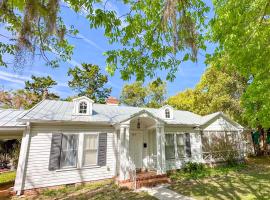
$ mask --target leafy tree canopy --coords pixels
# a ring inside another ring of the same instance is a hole
[[[49,92],[49,89],[58,84],[49,76],[45,77],[41,77],[33,76],[31,81],[26,81],[25,83],[25,87],[24,89],[20,89],[13,91],[6,91],[4,90],[0,91],[0,99],[1,107],[7,108],[22,109],[28,109],[32,107],[43,99],[45,98],[50,99],[59,99],[58,95],[51,92]]]
[[[104,85],[108,82],[108,78],[107,75],[103,75],[100,71],[100,67],[96,65],[88,64],[84,63],[83,62],[82,67],[77,66],[73,69],[69,68],[68,75],[72,77],[72,80],[68,82],[69,87],[78,92],[78,96],[86,96],[97,102],[101,103],[105,103],[106,98],[110,95],[111,91],[111,88],[104,87],[106,86]]]
[[[137,81],[131,84],[127,84],[122,88],[121,97],[120,96],[121,103],[132,106],[144,107],[142,106],[156,108],[160,107],[164,104],[166,92],[166,83],[158,79],[158,80],[151,82],[145,87],[141,81]]]
[[[39,77],[32,75],[32,80],[30,81],[25,81],[25,90],[33,93],[39,97],[39,101],[40,100],[44,98],[51,99],[59,99],[59,96],[53,93],[50,93],[48,90],[54,86],[57,85],[57,82],[53,80],[50,76],[44,77]]]
[[[132,106],[136,106],[140,107],[145,105],[145,99],[147,95],[147,92],[143,85],[143,83],[144,82],[138,81],[131,84],[126,84],[122,89],[120,99],[121,103]]]
[[[143,80],[147,77],[154,77],[156,69],[162,69],[168,71],[167,77],[168,81],[173,79],[180,63],[188,60],[196,61],[197,53],[200,48],[204,49],[203,38],[203,34],[205,14],[209,9],[202,0],[189,0],[185,1],[173,0],[158,0],[134,1],[126,0],[120,1],[130,10],[120,16],[113,10],[107,9],[106,3],[98,0],[64,0],[65,3],[76,12],[85,12],[91,28],[104,28],[104,35],[108,38],[110,43],[120,44],[120,48],[105,52],[107,65],[107,70],[112,74],[118,69],[121,73],[122,79],[127,80],[134,75],[137,80]],[[70,35],[76,35],[78,31],[71,27],[66,27],[60,15],[61,9],[60,0],[29,0],[21,1],[17,0],[13,1],[3,0],[0,4],[0,23],[5,23],[5,28],[12,33],[13,37],[5,36],[0,36],[8,38],[8,43],[0,42],[0,65],[7,65],[7,62],[3,60],[3,54],[13,54],[17,60],[25,58],[24,54],[28,51],[34,54],[40,54],[50,65],[54,66],[58,65],[59,60],[49,60],[45,52],[52,52],[57,54],[60,59],[67,60],[71,58],[73,47],[69,45],[65,36]]]
[[[5,90],[0,91],[0,99],[1,107],[3,108],[22,109],[29,109],[39,101],[39,99],[37,95],[31,92],[27,91],[23,89],[18,89],[20,90],[10,91],[3,91]]]
[[[270,122],[267,116],[269,116],[270,104],[270,94],[269,90],[270,86],[269,76],[270,72],[270,45],[270,4],[269,0],[245,0],[241,1],[219,0],[212,1],[214,5],[215,17],[211,22],[210,37],[212,41],[219,44],[214,53],[208,60],[216,65],[214,66],[221,67],[225,65],[230,66],[231,70],[239,73],[249,79],[249,85],[246,90],[242,99],[242,104],[244,108],[244,115],[251,126],[255,127],[260,124],[266,127],[270,127]]]
[[[174,96],[168,99],[168,104],[169,104],[178,109],[191,111],[201,115],[209,114],[215,112],[221,111],[227,114],[235,120],[242,124],[247,124],[242,117],[243,109],[241,106],[241,97],[244,92],[247,85],[247,79],[241,76],[236,73],[232,73],[229,69],[225,68],[221,68],[220,70],[215,67],[211,66],[206,71],[203,75],[200,81],[196,86],[195,89],[189,89]]]

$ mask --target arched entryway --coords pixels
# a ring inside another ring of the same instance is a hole
[[[129,143],[130,151],[129,149],[131,159],[135,165],[137,169],[148,170],[155,170],[156,168],[156,149],[157,151],[156,142],[156,120],[150,117],[136,117],[131,120],[130,121],[130,138]]]

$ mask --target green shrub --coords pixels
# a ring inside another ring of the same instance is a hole
[[[203,163],[189,162],[187,162],[184,167],[183,170],[184,172],[188,173],[192,174],[190,173],[195,173],[204,171],[205,169],[205,167]]]

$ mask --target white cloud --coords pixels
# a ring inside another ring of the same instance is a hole
[[[77,34],[79,38],[80,39],[81,39],[87,43],[93,46],[103,52],[106,51],[96,43],[83,35],[79,33]]]
[[[16,79],[2,75],[0,73],[0,79],[3,80],[8,81],[14,83],[20,84],[24,84],[24,81],[20,80],[21,79]]]

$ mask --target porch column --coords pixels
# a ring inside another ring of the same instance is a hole
[[[119,180],[125,180],[129,179],[129,124],[122,124],[120,127],[120,165]]]
[[[164,124],[162,123],[157,123],[156,128],[156,135],[157,153],[157,174],[162,174],[166,173],[166,169],[165,154],[165,141]]]
[[[19,158],[17,169],[15,182],[14,187],[14,192],[15,190],[17,195],[21,195],[22,191],[24,188],[25,177],[27,161],[29,151],[30,139],[30,126],[28,122],[25,130],[24,131],[21,144]]]

